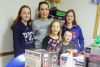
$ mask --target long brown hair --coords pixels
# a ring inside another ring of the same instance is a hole
[[[20,16],[23,8],[29,8],[30,12],[30,18],[28,22],[28,24],[31,24],[32,19],[31,18],[31,10],[29,6],[25,5],[24,5],[20,7],[17,17],[14,21],[12,25],[11,26],[12,29],[15,25],[18,20],[20,22],[22,19],[22,17]]]
[[[48,31],[48,36],[50,36],[52,32],[51,28],[53,24],[53,23],[58,22],[60,26],[60,30],[58,34],[59,38],[60,41],[61,39],[61,35],[62,29],[61,31],[62,26],[61,21],[57,19],[53,19],[53,20],[50,25]]]
[[[67,24],[68,23],[66,19],[66,18],[68,14],[68,13],[72,12],[74,16],[74,20],[72,24],[73,25],[77,25],[75,13],[76,12],[72,9],[70,9],[66,12],[65,17],[65,23],[63,24]]]

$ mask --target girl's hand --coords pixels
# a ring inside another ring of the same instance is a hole
[[[84,55],[85,51],[81,51],[81,52],[78,53]]]

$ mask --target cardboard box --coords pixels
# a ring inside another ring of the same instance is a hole
[[[25,67],[57,67],[58,55],[56,52],[49,52],[43,49],[34,49],[30,50],[25,50]]]

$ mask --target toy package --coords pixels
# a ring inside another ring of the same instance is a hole
[[[25,67],[57,67],[58,55],[56,52],[53,52],[47,51],[43,49],[36,49],[28,50],[29,49],[25,50]]]

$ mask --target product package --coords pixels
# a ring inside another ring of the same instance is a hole
[[[68,53],[63,53],[65,54],[61,54],[60,59],[60,67],[83,67],[84,60],[84,56],[82,55],[75,57],[74,57]]]
[[[25,67],[57,67],[58,62],[57,64],[58,59],[58,55],[57,52],[53,52],[47,51],[43,49],[34,49],[28,50],[29,49],[25,50]]]

